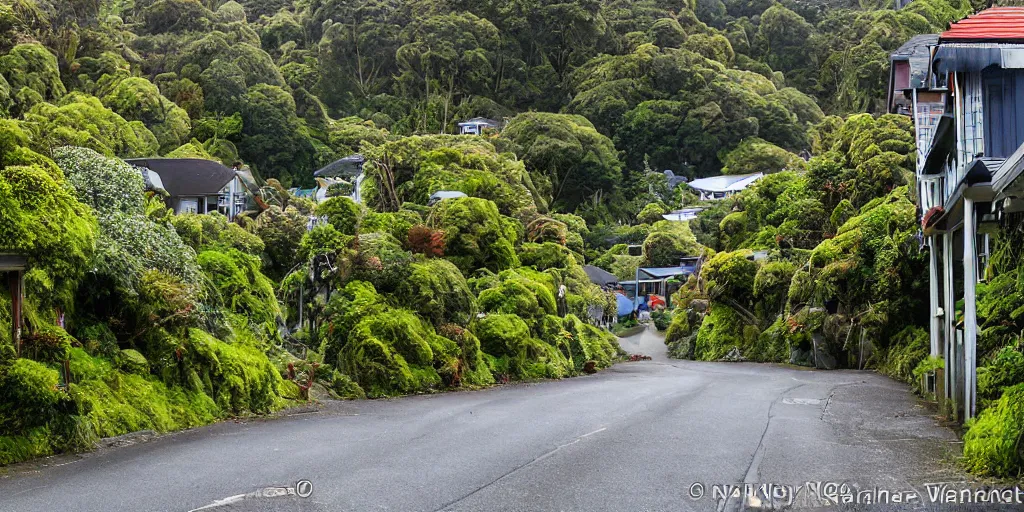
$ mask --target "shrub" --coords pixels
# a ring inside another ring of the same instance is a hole
[[[340,398],[345,399],[359,399],[366,398],[366,394],[362,388],[353,380],[348,376],[336,370],[332,370],[329,386],[330,390]]]
[[[150,374],[150,368],[147,360],[139,351],[132,349],[121,350],[116,360],[118,368],[126,373],[136,374],[145,376]]]
[[[701,278],[705,280],[707,289],[712,296],[722,295],[730,298],[745,306],[752,297],[753,287],[758,269],[758,264],[747,258],[749,251],[720,252],[709,259],[704,265],[701,271]]]
[[[988,365],[978,368],[977,382],[979,399],[983,401],[995,400],[1001,395],[1004,389],[1024,382],[1024,355],[1013,347],[1009,346],[1000,350]]]
[[[446,324],[438,327],[438,333],[456,343],[462,353],[459,357],[460,363],[460,375],[459,384],[463,384],[475,386],[482,386],[494,383],[494,378],[486,363],[479,339],[468,329],[452,324]]]
[[[59,170],[52,165],[10,166],[0,168],[0,218],[4,219],[0,224],[0,251],[20,253],[28,256],[31,269],[26,275],[27,290],[39,303],[40,308],[63,306],[71,302],[74,289],[89,265],[94,251],[97,232],[95,218],[89,208],[76,200],[74,192],[64,181]]]
[[[361,207],[349,197],[332,197],[317,206],[315,212],[319,216],[326,217],[328,222],[336,228],[339,232],[350,236],[356,234],[361,220]]]
[[[488,312],[513,314],[522,318],[535,319],[547,314],[555,314],[557,310],[554,294],[544,285],[531,279],[523,277],[515,277],[504,280],[496,287],[481,291],[479,298],[479,304],[482,311]]]
[[[445,200],[436,206],[430,217],[431,226],[442,229],[445,234],[446,257],[458,266],[462,272],[467,274],[479,268],[487,268],[493,271],[498,271],[518,267],[520,263],[514,249],[518,236],[514,220],[500,216],[494,202],[477,198],[468,197]]]
[[[913,371],[918,365],[928,357],[930,345],[928,332],[919,327],[909,326],[893,337],[889,348],[878,368],[879,372],[883,373],[897,380],[915,385]]]
[[[472,325],[473,332],[480,339],[481,347],[488,356],[489,364],[496,374],[524,379],[541,378],[560,378],[569,374],[569,361],[554,346],[531,337],[529,328],[518,316],[505,314],[490,314]]]
[[[671,321],[666,331],[665,340],[670,357],[682,359],[694,359],[694,346],[696,339],[696,333],[693,327],[698,319],[698,314],[690,309],[677,309],[672,316]]]
[[[229,306],[229,311],[246,316],[255,325],[274,332],[277,318],[281,315],[280,308],[275,295],[273,283],[260,272],[261,262],[259,258],[231,248],[228,252],[205,251],[198,256],[198,263],[210,278],[224,303]]]
[[[642,224],[652,224],[665,219],[662,217],[670,211],[662,205],[657,203],[649,203],[641,210],[637,216],[637,221]]]
[[[1021,438],[1024,433],[1024,384],[1018,384],[1005,390],[999,400],[992,406],[985,410],[974,420],[968,423],[968,430],[964,437],[964,459],[966,467],[971,471],[983,475],[1002,477],[1017,477],[1024,466],[1021,456]]]
[[[534,243],[525,243],[520,247],[519,255],[522,265],[536,268],[538,270],[544,270],[554,268],[566,269],[580,264],[581,259],[577,261],[577,256],[573,254],[571,250],[562,245],[551,242],[545,242],[540,244]]]
[[[264,413],[271,411],[276,406],[278,398],[277,391],[281,377],[279,373],[270,362],[262,349],[242,342],[228,343],[221,341],[198,329],[190,329],[188,340],[190,355],[196,359],[194,368],[200,381],[207,385],[206,393],[214,399],[218,407],[227,412],[233,412],[237,414],[249,412]]]
[[[407,242],[408,246],[412,252],[424,255],[428,257],[440,257],[444,255],[444,232],[439,230],[433,230],[426,226],[422,225],[417,225],[410,228],[407,237]]]
[[[655,311],[651,313],[651,318],[657,330],[664,331],[668,329],[672,322],[673,316],[671,312],[666,310],[667,311]]]
[[[339,367],[345,372],[353,376],[363,389],[367,390],[369,396],[385,396],[390,393],[411,391],[416,388],[413,376],[406,362],[381,340],[366,335],[354,336],[339,354]]]
[[[751,333],[738,314],[731,308],[721,303],[713,303],[701,323],[694,348],[694,359],[708,361],[714,361],[720,359],[726,355],[734,348],[739,348],[741,353],[746,355],[747,349],[756,339],[758,332]]]
[[[38,427],[43,427],[55,422],[60,417],[75,411],[73,405],[66,394],[57,389],[60,378],[58,372],[41,363],[27,359],[17,359],[9,366],[0,368],[0,402],[4,403],[6,408],[5,413],[0,416],[0,435],[17,435]]]
[[[397,294],[406,305],[432,321],[434,325],[451,324],[467,326],[476,313],[476,300],[466,280],[455,265],[445,260],[432,259],[411,264],[408,269],[409,275],[400,282]]]

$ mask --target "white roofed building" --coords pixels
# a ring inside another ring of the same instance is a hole
[[[755,174],[735,175],[723,175],[704,178],[696,179],[687,183],[687,185],[696,191],[700,196],[700,200],[710,200],[727,198],[745,189],[758,180],[763,177],[763,173],[753,173]]]

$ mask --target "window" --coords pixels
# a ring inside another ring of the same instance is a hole
[[[1024,70],[1013,70],[993,69],[985,72],[983,76],[985,141],[985,156],[997,158],[1008,158],[1024,143]]]
[[[180,201],[179,213],[198,213],[198,198],[182,198]]]

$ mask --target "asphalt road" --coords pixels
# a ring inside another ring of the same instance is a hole
[[[924,483],[962,481],[952,461],[960,446],[953,432],[939,425],[902,385],[871,372],[802,370],[770,365],[684,362],[666,359],[660,339],[649,333],[622,342],[627,351],[650,353],[656,360],[621,364],[595,375],[477,391],[337,404],[324,410],[269,420],[222,423],[129,446],[37,462],[0,471],[0,511],[166,511],[215,510],[410,511],[640,511],[734,510],[771,504],[759,492],[752,498],[714,499],[715,487],[743,482],[794,486],[776,488],[777,506],[795,495],[794,509],[822,505],[806,488],[795,487],[808,481],[843,482],[867,489],[925,492]],[[901,506],[832,508],[827,510],[901,510]]]

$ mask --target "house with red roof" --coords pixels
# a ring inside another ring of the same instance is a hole
[[[891,55],[889,111],[913,117],[917,140],[917,184],[922,232],[930,253],[929,271],[931,324],[931,355],[945,358],[945,368],[930,384],[939,399],[948,399],[960,420],[972,418],[977,411],[977,337],[976,286],[983,278],[991,244],[990,235],[997,230],[1024,222],[1024,139],[1024,7],[994,7],[960,20],[938,35],[917,36]],[[957,314],[957,303],[963,299],[963,314]]]

